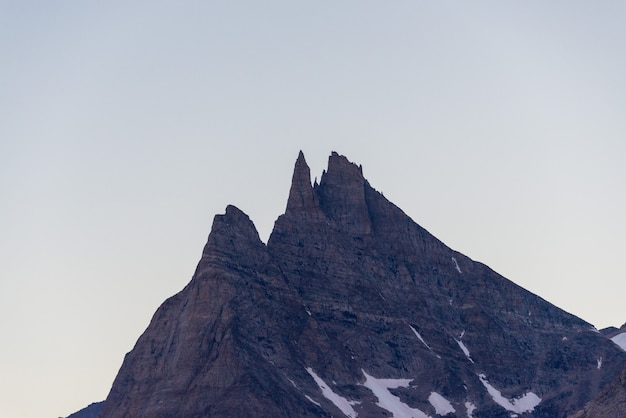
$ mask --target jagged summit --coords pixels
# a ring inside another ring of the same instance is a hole
[[[222,261],[226,258],[238,253],[238,263],[253,266],[259,262],[259,252],[266,252],[265,244],[261,240],[257,231],[253,223],[247,215],[239,209],[232,205],[227,205],[224,215],[216,215],[214,219],[207,243],[203,250],[202,258],[198,266],[199,269],[203,268],[208,264]]]
[[[306,162],[304,155],[301,150],[295,164],[285,216],[294,220],[309,222],[332,221],[335,225],[350,233],[365,234],[372,232],[365,196],[366,181],[363,176],[361,168],[350,162],[345,157],[333,152],[329,158],[328,165],[328,170],[323,172],[320,183],[311,185],[309,167]]]
[[[372,233],[374,222],[378,227],[378,232],[382,233],[389,232],[403,226],[409,218],[399,209],[392,204],[371,186],[363,176],[362,167],[350,162],[346,157],[334,152],[329,156],[327,170],[323,171],[319,184],[315,183],[311,186],[310,171],[303,154],[301,150],[295,164],[287,207],[284,216],[292,223],[296,222],[301,227],[307,224],[315,224],[324,223],[349,234],[363,235]],[[280,231],[282,225],[279,219],[275,228]]]
[[[310,170],[307,164],[303,153],[300,150],[298,158],[295,164],[292,180],[285,216],[290,217],[294,219],[306,221],[319,221],[322,217],[317,196],[311,184],[310,177]]]
[[[322,176],[317,190],[320,200],[322,209],[328,218],[340,225],[347,233],[366,234],[371,232],[371,226],[369,210],[365,199],[367,183],[363,176],[362,169],[351,162],[345,157],[333,152],[329,158],[328,169]]]
[[[253,223],[248,216],[238,208],[232,205],[227,205],[224,215],[216,215],[213,222],[212,229],[207,245],[218,250],[222,245],[233,245],[238,242],[249,242],[253,245],[261,242],[259,235]],[[230,244],[220,241],[222,237],[227,237],[231,240]]]
[[[234,206],[228,206],[224,214],[215,216],[211,232],[194,276],[186,287],[161,305],[146,330],[125,358],[99,417],[316,417],[449,416],[481,418],[540,417],[563,417],[580,409],[619,376],[626,361],[626,353],[588,323],[556,307],[442,243],[374,189],[363,176],[363,169],[334,152],[318,184],[311,185],[310,170],[301,151],[296,161],[286,211],[277,220],[267,245],[262,243],[250,218]]]

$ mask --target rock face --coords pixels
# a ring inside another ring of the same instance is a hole
[[[97,418],[102,408],[104,401],[100,402],[96,402],[89,405],[85,408],[68,416],[67,418]]]
[[[447,247],[372,188],[358,167],[334,152],[319,184],[311,184],[308,166],[301,152],[296,162],[286,210],[276,222],[267,246],[261,241],[250,218],[232,205],[216,218],[192,281],[179,293],[164,302],[123,363],[99,417],[318,417],[323,416],[394,417],[567,417],[602,392],[607,384],[617,379],[626,361],[626,353],[586,322],[563,311],[478,263]]]
[[[621,418],[626,416],[626,365],[617,379],[604,387],[600,394],[590,402],[586,404],[584,408],[572,415],[572,418],[594,418],[598,417],[607,418]],[[611,338],[621,349],[626,351],[626,323],[619,329],[613,327],[600,331],[604,334]]]
[[[583,409],[571,416],[571,418],[595,418],[599,417],[606,418],[623,418],[626,413],[626,366],[619,377],[613,382],[605,387],[603,391],[592,401],[587,404]]]

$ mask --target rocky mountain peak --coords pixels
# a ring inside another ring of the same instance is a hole
[[[602,392],[612,382],[623,386],[620,374],[626,361],[626,352],[592,326],[520,287],[483,265],[446,246],[368,184],[360,167],[334,152],[319,184],[311,185],[309,168],[301,151],[295,164],[286,212],[277,219],[267,246],[262,243],[250,218],[232,205],[214,219],[213,226],[194,276],[185,288],[162,304],[131,352],[127,354],[100,414],[101,418],[147,416],[210,417],[380,417],[385,416],[498,418],[525,417],[565,418]]]
[[[264,257],[259,256],[267,251],[265,245],[261,240],[254,224],[246,214],[236,207],[232,205],[228,205],[224,214],[215,215],[210,233],[206,244],[203,250],[202,258],[198,266],[199,270],[205,268],[207,264],[223,261],[236,257],[239,264],[251,267],[256,266]]]
[[[371,232],[371,225],[369,212],[365,197],[366,181],[363,176],[362,167],[352,164],[346,157],[333,152],[328,161],[328,170],[322,175],[317,192],[319,196],[322,209],[326,216],[333,221],[342,229],[351,234],[367,234]]]
[[[304,154],[300,151],[295,164],[285,216],[297,222],[310,222],[322,220],[323,216],[320,210],[318,198],[311,184],[310,175],[310,169],[305,159]]]
[[[227,239],[237,241],[249,242],[250,245],[262,244],[255,226],[248,216],[238,208],[232,205],[227,205],[224,215],[215,215],[208,243],[210,246],[217,247],[224,244],[223,239]]]

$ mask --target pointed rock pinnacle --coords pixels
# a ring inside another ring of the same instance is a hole
[[[306,162],[304,155],[300,150],[298,158],[295,164],[290,191],[285,214],[290,217],[296,217],[300,219],[304,219],[308,218],[317,219],[323,217],[319,208],[319,203],[311,184],[309,167]]]
[[[247,215],[239,209],[232,205],[228,205],[224,214],[215,216],[213,222],[212,228],[207,242],[204,248],[200,267],[206,262],[218,260],[227,259],[235,256],[241,260],[243,265],[254,266],[264,258],[261,254],[265,253],[266,249],[265,244],[261,241],[258,233],[253,223]]]

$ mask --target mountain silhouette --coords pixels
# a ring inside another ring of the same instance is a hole
[[[223,214],[217,216],[190,284],[160,305],[148,326],[124,361],[98,417],[437,417],[569,417],[619,380],[626,361],[626,353],[589,323],[562,310],[442,243],[379,193],[365,180],[362,169],[334,151],[318,183],[311,184],[310,170],[301,152],[296,160],[286,211],[277,219],[268,243],[264,244],[249,217],[239,209],[229,205]]]

